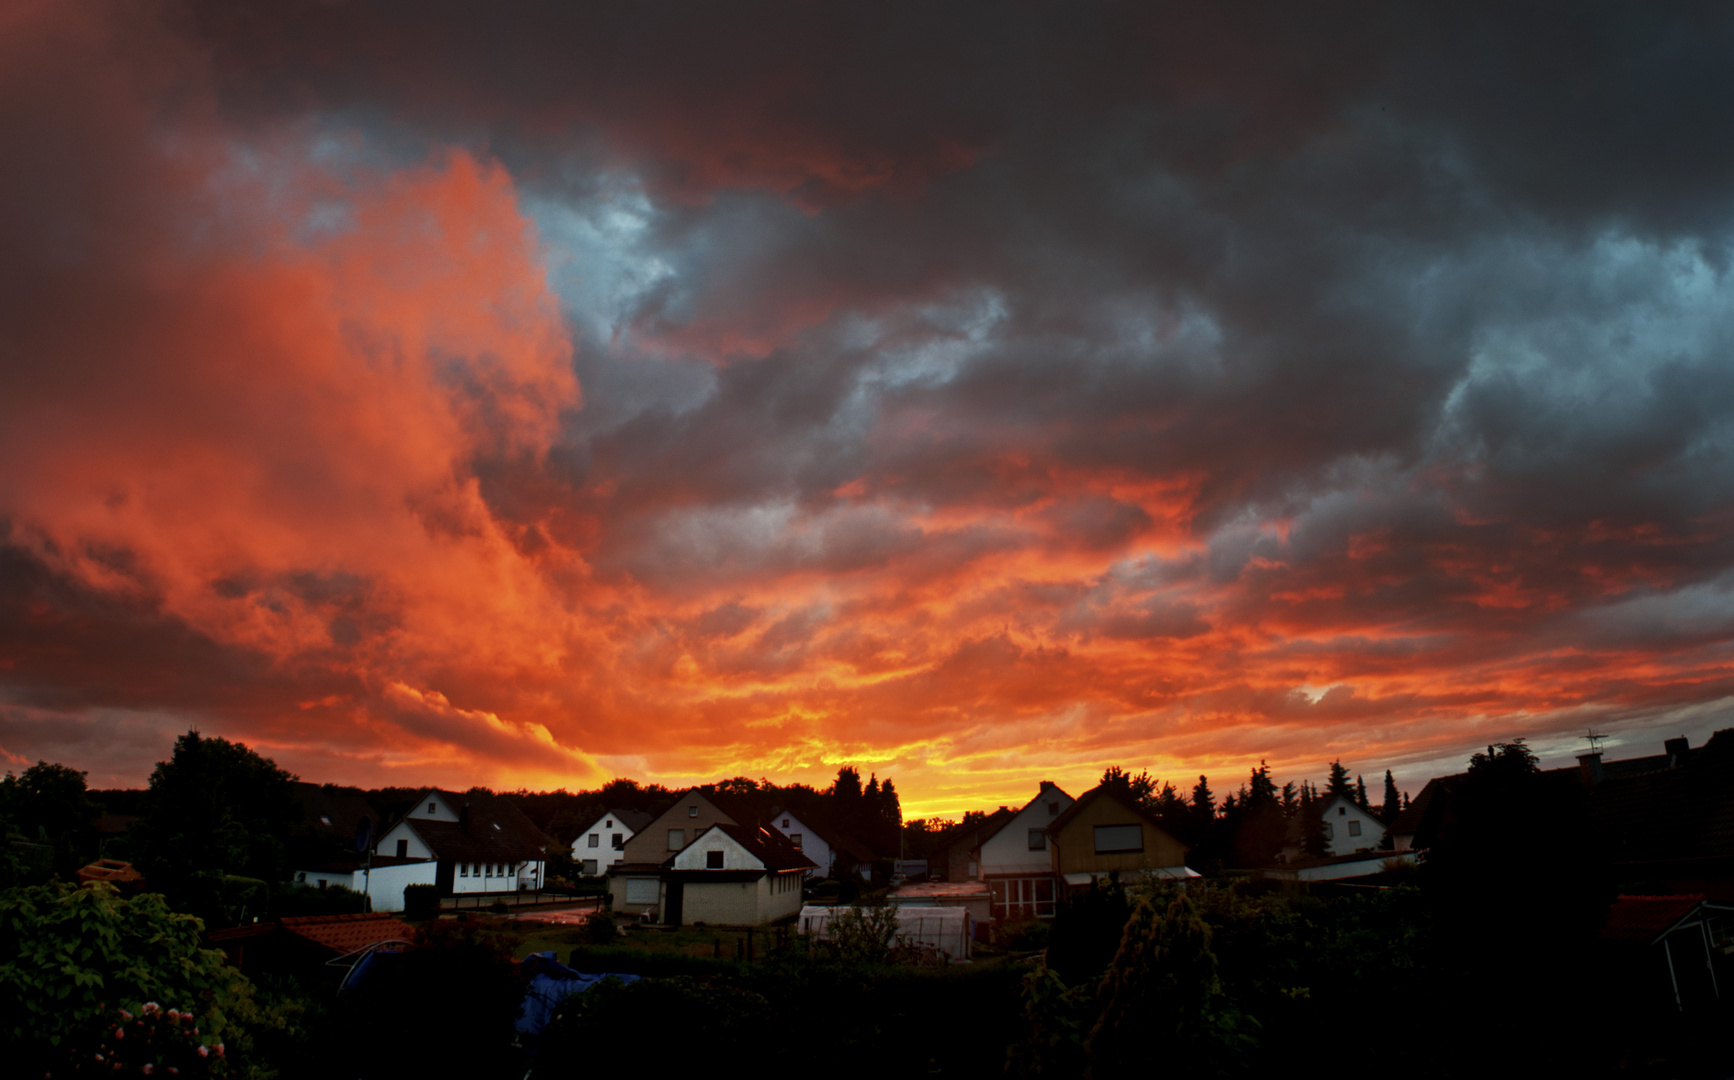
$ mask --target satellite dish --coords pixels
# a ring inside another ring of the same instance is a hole
[[[355,837],[355,848],[357,852],[365,854],[372,846],[373,829],[371,819],[363,815],[357,822]]]

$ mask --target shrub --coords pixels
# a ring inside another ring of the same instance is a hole
[[[413,920],[425,920],[437,918],[440,898],[437,886],[430,884],[413,884],[404,889],[405,918]]]
[[[583,925],[587,940],[592,944],[601,945],[613,944],[618,934],[616,919],[606,911],[597,911],[586,918]]]
[[[120,1008],[142,1017],[147,1002],[174,1005],[191,1013],[198,1040],[213,1045],[238,1031],[235,1015],[251,1012],[252,984],[226,964],[220,952],[199,948],[200,923],[195,918],[169,910],[163,897],[154,893],[124,900],[112,886],[102,883],[80,888],[55,884],[0,892],[0,956],[13,958],[0,966],[0,1031],[9,1047],[8,1064],[36,1076],[90,1062],[105,1038],[112,1042]]]

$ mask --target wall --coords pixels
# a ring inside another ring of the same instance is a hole
[[[723,856],[722,870],[764,870],[764,864],[724,832],[713,828],[688,843],[686,847],[674,857],[672,867],[678,870],[695,870],[718,869],[707,864],[707,852],[720,851]]]
[[[1073,799],[1055,786],[1044,784],[1040,794],[982,847],[981,875],[1024,874],[1039,874],[1051,872],[1051,856],[1045,844],[1040,851],[1029,851],[1028,831],[1033,828],[1045,829],[1059,815],[1072,805]]]
[[[700,922],[713,925],[755,926],[766,920],[760,917],[761,903],[764,896],[767,876],[751,882],[720,882],[712,883],[688,881],[683,887],[682,925],[690,925]]]
[[[1330,796],[1320,806],[1323,821],[1330,826],[1326,849],[1331,856],[1377,850],[1386,827],[1375,817],[1341,796]],[[1362,835],[1356,837],[1349,836],[1349,822],[1360,822]]]
[[[1091,799],[1066,826],[1059,836],[1050,838],[1052,870],[1058,874],[1085,872],[1144,870],[1185,865],[1186,848],[1170,835],[1111,797],[1099,796]],[[1096,854],[1094,828],[1099,825],[1140,825],[1144,851]]]
[[[291,883],[309,888],[332,887],[338,886],[359,890],[359,880],[362,874],[339,871],[292,871],[290,878]]]
[[[434,861],[375,867],[366,875],[368,891],[374,912],[400,912],[404,910],[404,889],[413,884],[434,885],[437,865]]]
[[[655,874],[627,875],[620,874],[612,874],[607,878],[612,908],[616,913],[638,916],[648,911],[660,909],[660,895],[655,902],[632,902],[628,900],[629,890],[628,882],[632,880],[647,881],[653,883],[659,882],[659,876]]]
[[[629,844],[635,833],[621,821],[610,814],[593,823],[591,827],[580,833],[573,842],[571,854],[573,859],[581,863],[586,860],[594,859],[597,863],[597,873],[605,872],[609,866],[624,860],[624,845]],[[612,838],[616,833],[624,838],[623,848],[619,850],[613,849]],[[596,847],[589,846],[592,836],[596,841]]]
[[[444,797],[437,792],[430,792],[425,794],[405,816],[409,819],[422,819],[455,822],[460,821],[460,816]],[[430,802],[434,807],[433,811],[429,809]]]
[[[374,849],[376,854],[388,856],[397,856],[396,841],[401,839],[407,842],[405,857],[420,859],[432,858],[433,854],[415,833],[407,821],[401,821],[379,839]],[[422,805],[425,810],[425,801]]]
[[[738,824],[711,804],[700,792],[689,791],[683,794],[678,801],[642,831],[626,842],[623,862],[639,864],[662,864],[672,853],[667,844],[667,831],[671,828],[684,829],[684,841],[689,844],[702,830],[719,823]],[[688,812],[695,808],[697,813]]]
[[[806,872],[806,876],[815,878],[832,876],[834,853],[826,841],[792,814],[785,813],[774,816],[770,825],[786,837],[801,836],[800,851],[816,864],[815,868]]]

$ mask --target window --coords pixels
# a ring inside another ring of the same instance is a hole
[[[1348,822],[1348,835],[1351,837],[1359,837],[1362,833],[1362,823],[1357,820],[1352,820]]]
[[[1142,828],[1137,824],[1094,826],[1095,854],[1117,853],[1135,853],[1144,851]]]
[[[667,839],[667,849],[673,851],[677,851],[685,846],[684,835],[684,829],[669,829]]]
[[[307,874],[304,872],[298,872],[296,878],[297,884],[305,884],[307,879]]]
[[[1027,834],[1028,849],[1032,851],[1047,850],[1045,829],[1037,828],[1028,828]]]
[[[327,879],[317,879],[317,884],[320,889],[323,889],[327,887]]]
[[[1011,920],[1053,917],[1055,910],[1054,880],[1050,877],[1036,878],[1004,879],[990,881],[991,908],[995,917]]]
[[[1047,807],[1049,816],[1056,816],[1059,814],[1060,804],[1057,802],[1048,802]]]
[[[656,904],[659,900],[659,881],[654,878],[629,878],[626,883],[626,903],[631,904]]]
[[[623,833],[613,833],[611,839],[612,849],[616,851],[623,851],[624,841]]]
[[[802,834],[795,833],[791,833],[788,838],[793,847],[800,851],[803,841]]]
[[[595,876],[598,871],[598,867],[597,860],[591,859],[583,860],[582,867],[583,874],[587,876]]]
[[[587,846],[590,848],[597,848],[600,844],[600,838],[599,834],[593,833],[588,835]]]
[[[1322,823],[1325,838],[1329,840],[1334,838],[1333,828],[1333,824],[1327,821]]]
[[[396,856],[400,858],[406,858],[408,855],[408,844],[406,839],[400,839],[396,841]]]
[[[688,818],[696,818],[698,815],[698,809],[695,803],[694,805],[689,805],[688,812]]]
[[[1337,810],[1338,816],[1346,816],[1346,807],[1338,806]]]
[[[724,865],[724,852],[720,850],[706,851],[706,869],[722,869]]]
[[[611,819],[605,819],[605,828],[612,828],[613,824]]]
[[[469,864],[463,863],[459,865],[459,877],[469,877]]]
[[[437,803],[431,801],[428,805],[428,813],[432,814],[437,812]]]
[[[791,822],[789,818],[785,817],[782,822],[782,828],[787,829],[791,827]]]

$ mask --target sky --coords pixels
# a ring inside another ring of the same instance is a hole
[[[1564,3],[814,4],[89,3],[14,0],[0,7],[0,768],[56,760],[88,771],[92,787],[139,786],[187,728],[242,741],[315,782],[578,789],[621,775],[675,786],[741,775],[824,785],[844,763],[895,780],[910,817],[1027,801],[1044,778],[1080,794],[1111,764],[1228,792],[1262,759],[1278,779],[1323,778],[1330,761],[1413,790],[1486,744],[1525,737],[1549,765],[1569,763],[1593,727],[1619,758],[1734,725],[1734,66],[1734,14],[1721,5]]]

